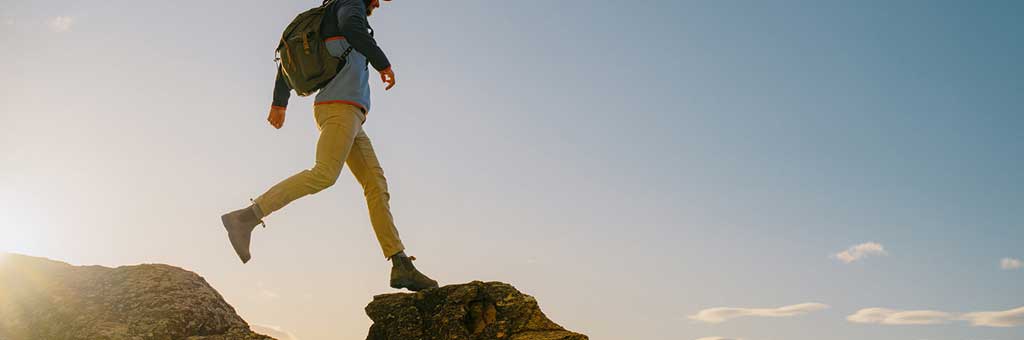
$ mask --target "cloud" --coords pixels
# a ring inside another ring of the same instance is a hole
[[[852,246],[844,251],[834,254],[833,257],[847,264],[857,261],[872,255],[888,255],[883,245],[873,242],[868,242]]]
[[[961,319],[969,322],[974,326],[999,327],[1012,327],[1024,325],[1024,306],[1018,308],[1005,311],[991,311],[975,312],[964,314]]]
[[[268,299],[275,299],[279,297],[278,293],[268,288],[261,282],[257,282],[257,286],[258,290],[257,292],[260,297]]]
[[[1024,262],[1018,259],[1012,258],[1003,258],[1000,263],[1000,267],[1005,270],[1010,270],[1019,269],[1024,267]]]
[[[689,316],[690,319],[709,323],[720,323],[735,318],[748,316],[771,317],[791,317],[829,308],[829,306],[821,303],[801,303],[803,304],[790,305],[777,308],[741,308],[721,307],[706,309],[699,312],[695,315]]]
[[[943,324],[955,319],[954,315],[946,312],[927,310],[913,310],[909,311],[888,309],[884,308],[866,308],[858,311],[854,314],[847,317],[848,321],[856,323],[878,324],[891,325],[926,325]]]
[[[744,340],[740,338],[732,338],[713,336],[715,337],[704,337],[696,339],[697,340]]]
[[[1024,306],[1006,311],[992,311],[972,312],[959,315],[948,312],[929,310],[896,310],[884,308],[870,308],[862,309],[847,317],[848,321],[858,323],[892,325],[929,325],[944,324],[953,321],[968,321],[974,326],[997,327],[1012,327],[1024,325]]]
[[[265,335],[275,338],[279,340],[299,340],[296,336],[289,332],[282,329],[281,327],[269,325],[251,324],[250,329],[254,332]]]
[[[67,16],[58,16],[52,18],[47,21],[47,24],[52,31],[60,33],[61,32],[69,32],[74,22],[74,18]]]

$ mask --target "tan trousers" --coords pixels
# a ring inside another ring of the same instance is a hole
[[[389,197],[386,180],[369,138],[362,129],[362,125],[366,118],[362,110],[355,106],[346,104],[323,104],[314,106],[314,114],[320,133],[316,148],[315,165],[310,169],[302,171],[282,181],[271,188],[267,192],[255,199],[256,204],[265,216],[277,211],[289,203],[304,196],[316,193],[333,185],[339,176],[344,163],[348,164],[350,171],[362,186],[369,210],[370,220],[385,257],[388,258],[404,249],[390,212]]]

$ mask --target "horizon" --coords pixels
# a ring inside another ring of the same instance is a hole
[[[1019,340],[1024,333],[1024,157],[1024,38],[1024,2],[888,1],[649,1],[614,3],[574,0],[552,3],[460,1],[442,4],[397,0],[383,3],[369,20],[396,73],[397,85],[386,93],[375,73],[370,76],[373,105],[364,124],[387,176],[396,225],[417,267],[444,285],[480,280],[505,282],[536,298],[546,315],[567,329],[598,339],[706,340]],[[335,186],[299,200],[271,216],[253,233],[252,262],[242,265],[228,243],[218,216],[240,207],[283,178],[312,165],[317,131],[312,115],[312,97],[292,96],[283,129],[267,125],[275,69],[273,50],[282,30],[296,14],[321,1],[176,2],[11,0],[0,14],[4,82],[0,82],[0,205],[0,250],[82,265],[168,264],[201,274],[247,322],[302,340],[363,339],[370,322],[362,308],[377,294],[390,293],[387,263],[372,232],[362,189],[345,166]]]

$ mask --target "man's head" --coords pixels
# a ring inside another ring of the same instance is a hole
[[[380,0],[363,0],[366,4],[367,13],[365,14],[370,17],[375,9],[380,7]],[[385,1],[389,1],[391,0],[387,0]]]

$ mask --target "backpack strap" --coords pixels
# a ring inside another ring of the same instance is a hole
[[[354,47],[350,45],[342,54],[339,58],[340,59],[347,60],[347,56],[353,51]]]
[[[340,61],[338,65],[337,70],[339,73],[343,67],[347,64],[347,58],[349,54],[353,51],[354,47],[350,45],[342,54],[342,55],[338,57]]]

